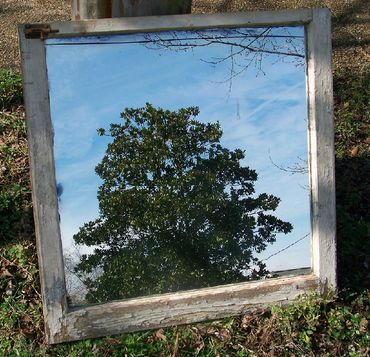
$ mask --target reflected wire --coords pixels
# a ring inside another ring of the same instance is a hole
[[[260,261],[266,261],[275,256],[286,250],[295,245],[301,241],[306,238],[311,234],[309,233],[307,234],[284,248],[272,254],[266,258]]]
[[[107,42],[95,41],[90,41],[86,40],[85,42],[64,42],[54,43],[48,44],[50,43],[45,43],[46,46],[65,46],[88,45],[103,45],[126,44],[143,44],[161,42],[185,41],[202,40],[211,40],[234,39],[239,39],[248,37],[251,38],[257,38],[261,35],[245,35],[243,36],[228,36],[206,37],[195,37],[183,38],[161,39],[146,40],[134,41],[136,40],[128,41],[123,40],[119,41],[111,41]],[[286,35],[267,35],[262,37],[265,38],[304,38],[304,36]],[[122,34],[116,36],[125,36],[131,34]]]

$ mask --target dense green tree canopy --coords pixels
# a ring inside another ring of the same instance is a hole
[[[85,224],[74,237],[76,243],[97,247],[92,254],[84,255],[75,270],[84,277],[88,289],[87,300],[96,302],[245,281],[265,273],[264,264],[253,257],[253,253],[263,251],[267,244],[275,241],[277,232],[288,233],[292,228],[290,223],[284,222],[270,213],[278,207],[279,198],[265,193],[254,195],[254,184],[257,179],[257,172],[240,164],[245,155],[241,149],[229,150],[220,144],[222,132],[219,124],[201,123],[194,118],[199,114],[198,108],[193,107],[172,111],[155,108],[148,103],[144,108],[126,110],[121,114],[122,122],[118,124],[111,124],[109,130],[99,129],[99,134],[111,136],[112,140],[96,170],[103,182],[98,192],[100,214],[98,219]],[[93,274],[95,279],[85,277]]]

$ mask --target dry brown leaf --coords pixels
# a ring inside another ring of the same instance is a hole
[[[219,336],[222,341],[229,341],[231,338],[230,331],[225,328],[221,328],[219,331]]]
[[[351,150],[351,156],[357,156],[359,151],[359,150],[358,146],[354,146]]]
[[[179,333],[177,333],[176,336],[175,344],[174,345],[174,349],[172,355],[172,357],[176,357],[178,352],[179,346]]]
[[[155,332],[155,337],[163,341],[167,341],[167,339],[165,335],[163,334],[164,330],[162,329],[160,329]]]
[[[8,270],[9,269],[4,268],[6,269],[4,269],[1,271],[1,275],[0,276],[3,277],[13,277],[13,273],[12,275]]]

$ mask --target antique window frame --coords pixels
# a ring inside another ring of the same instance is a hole
[[[120,18],[67,22],[53,22],[48,24],[20,25],[19,30],[31,170],[32,191],[46,335],[49,344],[133,331],[149,329],[221,318],[242,313],[249,309],[275,302],[287,302],[308,291],[324,292],[329,288],[336,288],[336,242],[334,156],[334,136],[332,88],[330,11],[326,9],[304,9],[298,10],[281,11],[159,16],[132,18]],[[296,26],[305,26],[306,60],[306,78],[308,113],[309,168],[311,203],[311,236],[312,270],[310,274],[244,283],[240,283],[105,303],[80,307],[68,307],[67,300],[56,189],[52,131],[44,39],[92,35],[103,35],[172,30],[183,30],[230,27]]]

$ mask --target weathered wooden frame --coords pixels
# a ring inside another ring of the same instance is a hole
[[[69,22],[57,22],[41,25],[21,25],[19,29],[26,110],[27,115],[34,211],[47,343],[56,343],[132,331],[148,329],[220,318],[241,313],[254,307],[271,303],[289,301],[308,291],[324,292],[328,287],[336,288],[336,268],[334,150],[331,56],[330,12],[326,9],[307,9],[290,11],[235,13],[204,15],[181,15],[134,18],[122,18]],[[308,114],[309,160],[311,203],[312,274],[227,285],[175,293],[118,301],[83,307],[68,307],[67,300],[58,212],[53,151],[53,139],[50,112],[49,95],[44,42],[43,37],[68,37],[86,35],[143,32],[153,31],[245,26],[250,27],[304,25],[306,38]]]

